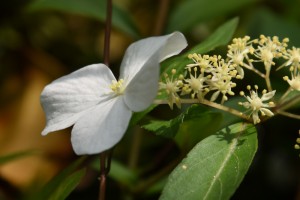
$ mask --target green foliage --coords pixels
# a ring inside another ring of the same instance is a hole
[[[205,139],[198,144],[191,150],[187,156],[175,169],[171,174],[161,196],[162,200],[176,199],[181,200],[187,199],[191,200],[206,199],[229,199],[238,187],[246,173],[251,163],[257,149],[257,133],[255,128],[253,125],[242,123],[237,123],[221,130],[220,132]]]
[[[55,10],[70,13],[80,14],[81,15],[94,18],[104,23],[106,16],[106,5],[105,1],[101,0],[61,0],[57,1],[49,0],[35,0],[27,9],[32,12],[34,11],[47,10]],[[129,35],[134,38],[138,38],[139,36],[137,29],[133,21],[130,16],[126,11],[121,9],[114,5],[113,8],[112,25],[121,30]]]
[[[190,119],[185,121],[181,124],[177,134],[175,138],[175,140],[178,145],[183,151],[183,152],[187,152],[192,148],[200,141],[210,135],[214,133],[221,128],[221,125],[223,120],[223,116],[221,113],[212,111],[209,111],[205,112],[200,112],[197,117],[193,117]]]
[[[200,137],[207,136],[210,132],[210,134],[216,131],[216,129],[212,132],[208,130],[212,127],[219,127],[217,126],[207,126],[207,124],[212,124],[217,125],[222,120],[222,116],[220,113],[214,112],[209,111],[207,108],[197,104],[191,106],[184,112],[175,118],[168,121],[153,121],[148,124],[143,126],[146,130],[153,131],[155,134],[169,138],[172,138],[176,136],[176,142],[182,147],[187,147],[187,143],[193,141],[198,142]],[[203,130],[200,132],[206,134],[199,134],[198,130]]]
[[[75,172],[69,176],[60,183],[57,188],[51,195],[49,198],[49,200],[63,200],[68,197],[68,196],[75,188],[80,182],[82,178],[85,174],[86,170],[84,169],[82,169]]]
[[[79,183],[81,179],[84,175],[86,170],[82,169],[77,171],[76,170],[83,162],[87,157],[81,157],[62,171],[57,175],[54,177],[44,186],[37,192],[32,196],[28,198],[28,200],[53,199],[63,199],[68,196]]]
[[[141,119],[154,109],[154,108],[158,105],[154,104],[150,106],[145,110],[140,112],[134,113],[131,119],[129,124],[129,128],[133,126],[138,123]]]
[[[275,13],[268,9],[264,8],[260,8],[255,11],[249,23],[248,27],[250,34],[251,32],[250,36],[257,37],[261,34],[272,36],[276,35],[282,39],[288,36],[290,40],[289,44],[294,44],[292,45],[299,46],[300,44],[300,38],[299,40],[300,29],[299,25],[294,23],[279,16]]]
[[[225,1],[213,0],[208,1],[206,0],[186,0],[179,4],[172,12],[170,16],[167,28],[167,32],[170,32],[174,30],[179,30],[184,32],[186,31],[196,24],[198,24],[206,20],[212,19],[230,13],[235,10],[237,10],[244,6],[249,5],[257,0],[242,0],[244,1],[236,0],[229,0]]]

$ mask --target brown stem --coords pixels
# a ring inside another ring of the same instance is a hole
[[[99,196],[99,200],[105,200],[106,184],[106,177],[107,173],[106,168],[106,164],[107,152],[104,152],[100,154],[100,179]]]
[[[100,156],[100,177],[99,196],[99,200],[105,200],[106,188],[106,184],[107,176],[110,170],[111,159],[113,150],[111,149],[101,153]]]
[[[159,0],[160,3],[158,12],[155,25],[153,34],[155,35],[159,35],[163,32],[163,28],[164,28],[167,16],[167,12],[168,14],[170,0]]]
[[[109,62],[110,44],[111,26],[112,16],[112,0],[107,0],[106,15],[105,35],[104,42],[104,56],[103,54],[104,60],[104,64],[108,66],[109,66]]]
[[[99,196],[99,200],[105,200],[106,186],[106,179],[107,175],[109,172],[111,160],[111,150],[109,154],[106,150],[105,152],[100,153],[100,177]],[[111,31],[112,17],[112,0],[107,0],[106,15],[105,35],[104,42],[104,51],[103,55],[104,63],[105,65],[109,66],[110,40]]]

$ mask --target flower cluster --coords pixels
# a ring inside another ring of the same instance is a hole
[[[287,53],[286,49],[288,40],[288,38],[284,38],[281,42],[277,36],[271,37],[273,38],[262,35],[258,39],[250,40],[250,36],[246,36],[243,38],[237,38],[233,39],[232,44],[228,45],[228,52],[227,56],[228,56],[230,62],[234,63],[238,68],[243,67],[247,68],[251,70],[256,70],[252,62],[262,62],[265,67],[266,74],[270,72],[272,66],[275,65],[274,59],[282,57]],[[239,71],[243,71],[240,68]]]
[[[195,54],[191,54],[187,57],[195,62],[186,66],[187,76],[179,75],[178,79],[173,77],[176,72],[175,68],[172,70],[172,79],[168,78],[168,75],[165,75],[165,77],[160,83],[160,91],[164,91],[168,95],[169,103],[170,107],[173,108],[172,104],[175,103],[180,108],[181,100],[180,96],[185,96],[189,95],[191,99],[197,99],[201,102],[209,92],[210,94],[210,101],[216,101],[220,95],[221,97],[221,102],[228,100],[228,95],[234,95],[234,92],[232,90],[237,84],[232,80],[241,78],[236,69],[233,65],[227,62],[220,56],[212,56]]]
[[[291,88],[291,89],[295,90],[300,91],[300,49],[298,48],[293,47],[292,49],[288,49],[286,53],[285,53],[283,57],[287,60],[282,66],[282,67],[286,67],[288,66],[291,73],[291,77],[285,76],[282,78],[286,81],[287,81]]]
[[[168,97],[168,103],[172,110],[175,103],[179,108],[182,102],[197,102],[202,103],[208,100],[211,102],[218,102],[222,105],[231,96],[235,95],[234,89],[236,86],[236,80],[244,78],[245,74],[244,69],[250,70],[262,77],[266,82],[267,90],[263,90],[262,96],[260,98],[257,92],[259,86],[255,86],[253,91],[248,85],[249,96],[245,96],[244,92],[240,92],[248,101],[238,103],[247,109],[248,117],[252,118],[254,124],[261,122],[260,118],[264,116],[270,117],[275,114],[269,109],[276,106],[272,99],[275,93],[271,86],[270,77],[271,68],[276,65],[276,60],[281,59],[285,60],[281,66],[277,67],[277,70],[285,67],[289,67],[291,73],[290,77],[284,75],[284,79],[289,84],[291,89],[300,91],[300,49],[293,47],[289,50],[288,45],[289,39],[285,38],[281,41],[277,36],[271,37],[262,35],[256,39],[252,39],[248,36],[233,39],[231,44],[228,44],[227,57],[223,58],[219,55],[203,55],[195,53],[189,54],[188,58],[192,61],[186,66],[184,76],[182,74],[175,76],[177,71],[173,68],[171,78],[166,73],[160,83],[160,92],[164,92]],[[264,68],[260,69],[261,65],[254,65],[261,62]],[[186,101],[187,96],[194,101]],[[266,104],[265,101],[271,101]]]

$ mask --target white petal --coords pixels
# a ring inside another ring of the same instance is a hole
[[[60,130],[68,127],[74,124],[78,118],[82,115],[89,109],[105,99],[109,98],[108,94],[110,90],[109,86],[112,80],[116,80],[109,68],[102,64],[93,64],[80,69],[68,75],[61,77],[45,87],[41,95],[41,104],[46,114],[47,124],[42,133],[44,135],[50,132]]]
[[[243,80],[244,77],[244,71],[242,67],[238,66],[237,65],[236,69],[238,73],[238,75],[240,75]]]
[[[219,89],[218,91],[214,92],[211,97],[210,101],[215,101],[218,97],[220,93]]]
[[[140,40],[130,45],[126,51],[120,68],[120,78],[124,79],[129,81],[139,72],[152,56],[156,56],[155,54],[159,54],[158,58],[158,62],[162,61],[162,60],[177,54],[183,50],[187,45],[185,37],[179,32],[175,32],[168,35],[156,37],[152,37]]]
[[[141,111],[147,108],[152,103],[155,98],[157,94],[159,83],[159,63],[152,60],[157,60],[157,57],[152,57],[152,59],[147,62],[144,66],[145,68],[138,73],[127,87],[124,94],[124,100],[127,105],[132,111],[137,112]],[[155,66],[154,68],[152,67]]]
[[[140,111],[146,109],[150,105],[157,94],[158,87],[159,73],[159,62],[162,60],[179,53],[183,49],[187,46],[186,40],[182,34],[176,31],[175,33],[164,36],[157,37],[153,37],[141,40],[130,45],[126,52],[120,68],[120,78],[124,79],[124,83],[126,88],[125,93],[125,101],[129,108],[134,111]]]
[[[128,126],[132,113],[126,105],[121,97],[117,97],[103,102],[95,107],[96,108],[82,116],[80,118],[75,124],[72,131],[71,138],[72,145],[74,150],[77,155],[92,154],[96,154],[111,148],[117,143],[118,143],[124,134]]]
[[[253,122],[255,124],[260,123],[260,119],[258,115],[258,111],[254,111],[252,114]]]
[[[261,113],[262,112],[266,115],[270,117],[274,115],[274,113],[268,109],[266,108],[260,108]]]
[[[174,33],[164,36],[161,37],[169,37],[167,43],[163,48],[160,54],[160,61],[162,61],[170,57],[178,54],[187,46],[187,42],[183,34],[179,32],[174,32]]]
[[[261,100],[263,101],[270,100],[275,94],[276,90],[272,91],[262,95]]]

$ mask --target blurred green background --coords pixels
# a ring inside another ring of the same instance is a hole
[[[14,0],[2,2],[0,11],[0,156],[28,150],[35,150],[37,153],[0,165],[0,199],[18,199],[34,191],[36,185],[42,185],[76,158],[71,148],[69,138],[69,129],[43,137],[39,135],[45,124],[45,118],[39,102],[39,96],[44,86],[59,77],[89,64],[102,62],[105,8],[104,0],[70,0],[64,5],[57,3],[61,0],[53,0],[49,3],[37,3],[43,1]],[[168,33],[177,30],[185,34],[191,47],[207,38],[219,25],[232,18],[238,16],[240,21],[235,36],[249,35],[252,39],[262,34],[290,38],[289,46],[300,47],[300,1],[296,0],[199,0],[115,0],[114,23],[111,38],[111,67],[116,74],[124,52],[130,43],[140,38]],[[259,131],[259,149],[252,165],[243,182],[232,199],[300,199],[300,152],[293,149],[297,137],[300,123],[296,120],[278,116],[257,127]],[[172,140],[158,137],[139,128],[132,129],[115,149],[114,158],[125,165],[138,171],[145,170],[141,178],[146,178],[179,154]],[[111,176],[108,186],[108,199],[157,199],[160,190],[147,191],[147,189],[134,191],[128,189]],[[97,199],[97,171],[90,169],[83,182],[69,199]],[[152,112],[150,116],[165,119],[172,119],[179,111],[170,112],[162,106]],[[284,91],[288,85],[282,81],[283,71],[274,72],[272,82],[277,91]],[[243,81],[245,85],[264,82],[246,70],[249,78]],[[132,145],[132,140],[137,140],[141,149],[137,154]],[[226,46],[211,53],[225,54]],[[300,114],[299,107],[292,112]]]

